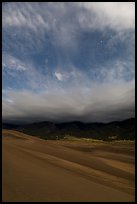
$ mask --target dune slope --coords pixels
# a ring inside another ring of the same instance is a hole
[[[39,202],[56,201],[117,201],[135,201],[134,182],[135,175],[134,162],[134,143],[119,143],[113,144],[109,143],[93,143],[85,141],[47,141],[35,137],[29,136],[19,132],[11,130],[4,130],[2,137],[2,194],[4,202],[9,201],[16,202],[35,201]]]

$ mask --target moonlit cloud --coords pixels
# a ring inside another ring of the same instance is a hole
[[[120,120],[130,117],[134,117],[135,104],[135,2],[60,2],[56,3],[50,2],[9,2],[2,4],[2,53],[2,78],[3,91],[2,94],[2,116],[4,121],[17,122],[15,121],[23,122],[48,120],[59,121],[65,121],[78,120],[87,122]]]
[[[63,75],[61,73],[57,72],[55,72],[55,75],[58,80],[61,81],[63,80]]]

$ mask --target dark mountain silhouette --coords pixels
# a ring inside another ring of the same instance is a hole
[[[87,138],[99,139],[103,140],[124,139],[134,140],[135,138],[135,120],[134,118],[130,118],[122,121],[116,121],[108,123],[85,123],[77,121],[61,123],[55,123],[47,121],[43,122],[34,123],[25,125],[16,125],[3,123],[2,127],[4,128],[2,129],[12,129],[20,131],[24,133],[42,138],[47,139],[60,139],[65,137],[66,136],[74,136],[80,138],[82,137]]]
[[[20,125],[12,124],[6,123],[2,123],[2,129],[15,129],[20,127]]]

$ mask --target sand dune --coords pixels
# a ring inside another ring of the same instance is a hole
[[[107,143],[103,142],[93,143],[86,141],[46,141],[14,131],[4,130],[2,140],[3,144],[2,145],[2,187],[3,201],[16,201],[21,202],[30,201],[46,201],[101,201],[135,201],[135,192],[134,181],[135,177],[134,156],[134,143],[130,142],[112,143]]]

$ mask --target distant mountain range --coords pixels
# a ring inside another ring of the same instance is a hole
[[[11,129],[20,131],[29,135],[31,135],[46,139],[61,139],[61,138],[72,136],[80,138],[82,137],[87,138],[99,139],[104,140],[111,140],[115,139],[120,140],[126,139],[133,140],[135,139],[135,118],[132,118],[121,121],[116,121],[108,123],[83,123],[78,121],[61,123],[55,123],[47,121],[43,122],[34,123],[25,125],[19,125],[4,123],[2,124],[2,128],[5,129]]]

